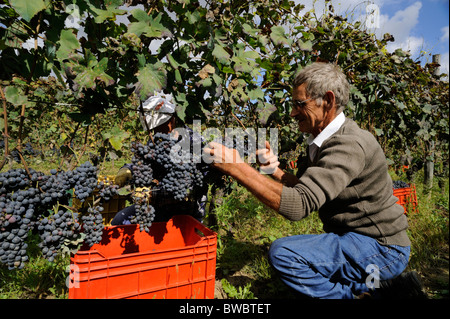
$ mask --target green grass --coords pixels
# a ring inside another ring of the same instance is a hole
[[[68,270],[69,258],[60,257],[54,262],[50,262],[43,258],[37,246],[38,238],[33,236],[28,242],[30,248],[28,252],[30,260],[23,269],[17,270],[9,270],[5,265],[0,265],[0,299],[33,299],[42,298],[63,299],[67,298],[68,290],[66,286],[66,279],[69,274]]]

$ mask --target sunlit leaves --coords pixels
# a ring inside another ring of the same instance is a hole
[[[73,30],[61,30],[61,33],[59,41],[59,47],[57,51],[56,52],[56,57],[61,60],[67,59],[71,53],[73,53],[75,50],[80,48],[80,44],[76,36],[72,31]]]
[[[167,36],[171,35],[170,31],[161,24],[162,14],[158,14],[154,19],[150,14],[150,16],[144,11],[140,9],[133,9],[131,12],[132,16],[138,21],[136,22],[132,22],[128,27],[128,32],[136,34],[137,36],[144,35],[147,37],[154,37],[159,38],[163,36]]]
[[[21,17],[28,22],[39,12],[44,9],[45,9],[45,4],[43,0],[10,0],[10,3],[12,6]]]
[[[139,93],[141,100],[143,100],[150,96],[154,94],[155,91],[159,91],[166,87],[166,77],[167,73],[164,64],[161,62],[157,62],[153,64],[148,64],[138,70],[137,78],[142,87],[141,88]]]

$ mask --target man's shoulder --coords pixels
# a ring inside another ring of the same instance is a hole
[[[356,152],[357,149],[362,150],[365,154],[367,151],[371,151],[379,145],[376,139],[370,132],[366,130],[361,128],[355,121],[349,118],[346,118],[345,122],[337,132],[324,143],[329,145],[327,146],[336,145],[334,146],[342,145],[342,146],[346,145],[349,147],[354,147]]]
[[[372,142],[376,140],[372,133],[360,127],[353,119],[347,118],[346,119],[344,123],[339,131],[337,135],[346,136],[351,136],[355,138],[356,139],[360,139]]]

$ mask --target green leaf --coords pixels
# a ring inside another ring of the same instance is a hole
[[[105,72],[107,67],[108,59],[105,57],[101,59],[98,63],[96,59],[91,53],[86,55],[90,58],[87,62],[87,66],[82,72],[78,73],[74,81],[80,85],[80,88],[88,88],[95,89],[98,82],[103,82],[105,87],[114,84],[114,79]],[[91,51],[87,50],[87,54]]]
[[[179,92],[174,96],[174,97],[177,103],[176,104],[176,113],[179,118],[183,121],[185,120],[186,112],[186,108],[189,104],[186,97],[186,94]]]
[[[65,29],[61,30],[60,39],[58,42],[59,43],[59,47],[57,51],[56,52],[56,56],[59,60],[63,60],[68,58],[70,54],[71,53],[75,50],[80,48],[80,44],[76,36],[72,31],[73,30],[63,30]]]
[[[212,55],[217,58],[219,62],[223,64],[228,65],[230,64],[230,54],[220,45],[215,45],[213,52],[212,50]]]
[[[7,101],[15,105],[22,105],[28,101],[26,96],[22,90],[16,87],[12,86],[9,86],[5,88],[5,96]]]
[[[260,99],[262,100],[264,97],[264,93],[261,88],[257,88],[248,92],[248,95],[251,100]]]
[[[197,10],[192,13],[188,12],[186,12],[186,16],[188,19],[189,24],[193,24],[197,23],[200,19],[200,14]]]
[[[143,34],[147,37],[154,37],[159,38],[163,36],[166,36],[171,34],[169,30],[163,26],[160,22],[162,17],[161,13],[154,18],[152,16],[148,16],[144,10],[138,9],[133,9],[131,12],[132,16],[138,20],[138,22],[132,22],[128,27],[128,32],[136,34],[138,37]]]
[[[300,38],[298,41],[299,48],[303,51],[312,51],[313,44],[312,41],[308,40],[305,42],[303,42]]]
[[[44,9],[45,9],[45,4],[43,0],[10,0],[11,5],[22,18],[28,22],[30,22],[33,17],[39,12]]]
[[[424,113],[429,114],[431,114],[433,108],[432,105],[428,104],[426,104],[422,109]]]
[[[109,19],[116,20],[116,15],[122,15],[126,13],[128,11],[124,10],[115,8],[113,6],[107,7],[107,10],[98,9],[91,5],[90,8],[96,15],[94,19],[95,23],[99,24],[104,22],[105,20]]]
[[[148,64],[144,67],[139,69],[137,76],[138,80],[142,86],[140,92],[140,99],[144,100],[151,95],[156,91],[160,91],[161,89],[165,88],[167,79],[167,73],[164,67],[164,64],[159,61],[154,64]]]
[[[385,133],[384,132],[383,130],[378,128],[374,128],[375,133],[377,136],[381,136]]]
[[[292,44],[292,40],[287,38],[286,39],[284,27],[280,26],[274,26],[271,28],[271,32],[270,37],[274,44],[279,45],[290,45]]]
[[[122,148],[123,142],[126,139],[130,136],[130,133],[126,132],[127,131],[122,130],[116,126],[110,130],[102,134],[102,135],[104,139],[108,139],[110,143],[115,150],[119,150]]]

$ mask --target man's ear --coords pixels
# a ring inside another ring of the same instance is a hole
[[[335,107],[335,95],[333,91],[328,91],[325,93],[324,100],[325,100],[327,104],[326,108],[329,109]]]

